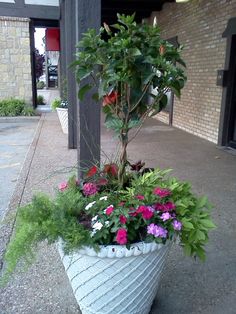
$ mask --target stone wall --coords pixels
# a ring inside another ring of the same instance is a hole
[[[24,99],[29,103],[32,103],[32,91],[31,70],[30,49],[29,26],[29,19],[24,18],[0,17],[0,71],[1,75],[0,84],[0,99],[14,97]]]
[[[187,65],[186,73],[188,80],[182,94],[181,101],[175,98],[174,102],[173,125],[213,142],[217,144],[222,92],[222,87],[216,86],[217,70],[224,69],[226,46],[226,38],[222,38],[222,34],[226,27],[229,18],[236,16],[236,0],[192,0],[187,3],[165,3],[161,12],[153,12],[150,20],[151,24],[156,15],[157,24],[161,27],[162,33],[162,37],[166,39],[177,36],[180,44],[184,45],[183,58]],[[166,113],[159,113],[158,118],[166,123],[168,118]]]

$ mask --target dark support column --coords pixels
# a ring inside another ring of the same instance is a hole
[[[31,67],[32,85],[32,103],[34,108],[36,108],[37,104],[37,94],[36,81],[35,64],[35,48],[34,31],[35,31],[34,22],[31,20],[29,24],[30,42],[30,49],[31,63]]]
[[[64,95],[65,91],[66,77],[66,44],[65,39],[66,41],[65,31],[66,33],[65,24],[65,1],[61,0],[60,3],[60,48],[60,83],[59,81],[60,87],[60,97],[62,98],[66,97],[67,99],[67,95]]]
[[[77,86],[75,78],[74,69],[69,68],[70,64],[75,60],[75,54],[76,50],[75,46],[77,41],[76,36],[76,1],[64,1],[65,26],[64,31],[65,29],[64,36],[64,52],[66,51],[65,59],[66,61],[66,83],[67,89],[68,111],[68,148],[77,148]]]
[[[100,104],[95,102],[91,97],[91,94],[87,94],[82,102],[77,100],[78,106],[78,168],[79,176],[81,176],[81,172],[84,168],[95,164],[100,162]],[[94,28],[99,30],[101,23],[101,0],[76,0],[76,18],[77,42],[81,39],[83,33],[87,31],[88,28]]]

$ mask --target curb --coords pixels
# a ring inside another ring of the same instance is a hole
[[[40,120],[40,116],[18,116],[16,117],[0,117],[0,123],[11,123],[26,122],[30,122],[38,120]]]
[[[34,158],[35,153],[42,128],[45,118],[45,114],[42,115],[39,120],[37,128],[33,139],[30,145],[17,180],[17,183],[8,205],[8,207],[2,221],[0,221],[0,238],[2,239],[1,243],[0,252],[0,271],[3,266],[3,259],[5,252],[7,246],[9,242],[14,228],[17,215],[17,209],[21,204],[22,199],[25,189],[25,185],[28,179],[28,177],[31,167],[32,162]]]

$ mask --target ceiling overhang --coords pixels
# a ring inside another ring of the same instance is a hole
[[[130,15],[135,12],[136,16],[135,20],[138,22],[142,22],[142,19],[150,17],[151,13],[154,11],[161,11],[162,7],[165,2],[175,2],[175,0],[101,0],[101,6],[102,10],[101,15],[101,19],[102,23],[105,22],[108,24],[111,24],[117,21],[117,13]]]

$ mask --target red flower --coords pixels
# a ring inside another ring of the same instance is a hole
[[[105,212],[107,215],[111,215],[111,214],[114,210],[114,206],[110,205],[110,206],[106,208]]]
[[[104,165],[104,170],[103,170],[106,174],[116,177],[118,174],[118,167],[117,165],[113,163],[114,164],[108,164]]]
[[[110,105],[114,104],[114,102],[115,104],[118,96],[118,93],[114,91],[113,91],[108,95],[104,96],[103,101],[103,106]]]
[[[99,178],[97,182],[97,183],[99,186],[103,186],[108,184],[108,180],[104,178]]]
[[[134,197],[139,200],[144,200],[145,199],[143,195],[138,195]]]
[[[153,217],[154,213],[146,206],[142,205],[141,206],[140,205],[136,211],[138,213],[142,213],[142,217],[147,220]]]
[[[86,175],[86,177],[90,177],[94,176],[97,172],[97,168],[98,167],[94,166],[90,168]]]
[[[120,244],[121,245],[123,245],[127,243],[127,230],[123,228],[120,228],[117,232],[116,238],[116,242]]]
[[[122,214],[119,218],[121,224],[125,224],[127,222],[127,218],[123,215]]]

